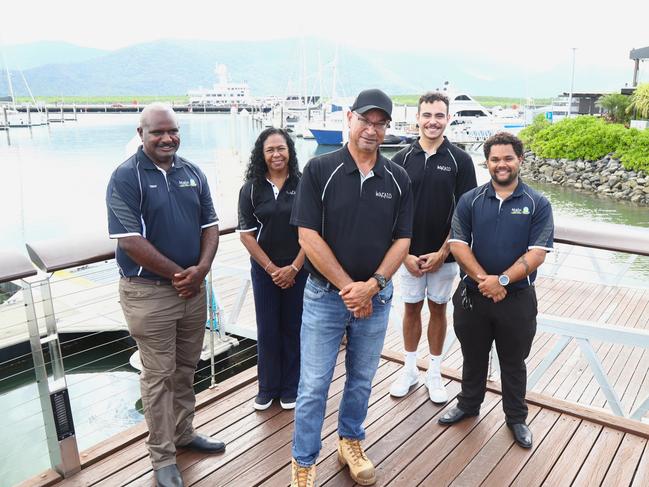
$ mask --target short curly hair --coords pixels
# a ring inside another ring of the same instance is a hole
[[[252,180],[256,183],[261,183],[266,179],[267,167],[263,152],[263,146],[266,139],[272,135],[281,135],[285,140],[288,148],[289,154],[288,168],[290,176],[301,176],[298,165],[298,161],[294,143],[287,131],[280,128],[271,127],[262,131],[259,135],[251,152],[250,159],[245,173],[244,180],[247,181]]]
[[[518,157],[522,157],[524,152],[524,144],[519,138],[512,134],[507,132],[498,132],[487,139],[484,143],[483,147],[485,158],[488,159],[491,151],[491,147],[495,145],[511,145],[515,153]]]

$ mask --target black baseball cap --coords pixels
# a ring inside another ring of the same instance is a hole
[[[384,112],[391,121],[391,114],[393,105],[391,99],[382,91],[378,89],[368,89],[360,92],[356,98],[351,108],[351,111],[363,114],[373,109],[378,109]]]

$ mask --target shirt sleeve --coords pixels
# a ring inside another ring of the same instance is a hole
[[[200,221],[202,229],[217,225],[219,221],[218,217],[215,211],[207,178],[203,172],[199,170],[199,176],[202,180],[200,195],[201,214]]]
[[[532,216],[528,249],[539,248],[549,252],[553,250],[554,227],[552,209],[549,201],[545,198],[540,198],[538,205]]]
[[[452,219],[449,242],[460,242],[471,246],[472,240],[472,209],[469,200],[469,194],[465,193],[460,199],[456,208]]]
[[[303,174],[298,187],[291,214],[290,223],[295,226],[308,228],[316,231],[321,234],[322,230],[322,213],[323,205],[320,186],[316,172],[317,168],[312,159],[305,167]]]
[[[466,156],[461,159],[458,169],[458,174],[455,189],[455,201],[459,201],[461,196],[465,193],[476,187],[477,183],[474,164],[468,153]]]
[[[238,216],[238,221],[237,232],[252,232],[258,229],[258,222],[254,215],[253,194],[254,186],[251,180],[242,186],[239,193]]]
[[[120,167],[112,175],[108,185],[106,196],[106,200],[108,219],[108,229],[110,238],[120,238],[132,236],[143,236],[143,227],[140,208],[141,196],[141,192],[137,175],[126,169]]]
[[[411,186],[411,182],[406,173],[403,169],[399,167],[405,177],[402,180],[401,186],[403,192],[400,199],[398,214],[393,234],[393,239],[406,238],[412,238],[413,216],[413,202]]]

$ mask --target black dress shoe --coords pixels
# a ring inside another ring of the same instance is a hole
[[[205,435],[197,434],[192,440],[191,442],[185,445],[181,445],[181,447],[205,453],[220,453],[225,451],[225,445],[223,442]]]
[[[533,443],[532,442],[532,433],[528,426],[524,423],[518,423],[514,424],[507,424],[513,434],[515,442],[520,446],[524,448],[531,448]]]
[[[438,424],[448,426],[456,423],[466,418],[478,416],[478,413],[466,413],[457,407],[453,407],[445,413],[438,419]]]
[[[156,483],[157,487],[184,487],[183,479],[179,470],[176,464],[171,464],[154,471]]]

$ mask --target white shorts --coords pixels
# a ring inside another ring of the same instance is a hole
[[[406,303],[418,303],[424,300],[425,297],[438,304],[444,304],[451,300],[454,280],[459,274],[459,266],[454,262],[444,263],[438,271],[434,272],[428,272],[420,277],[416,277],[409,273],[405,266],[402,264],[399,272],[402,300]]]

